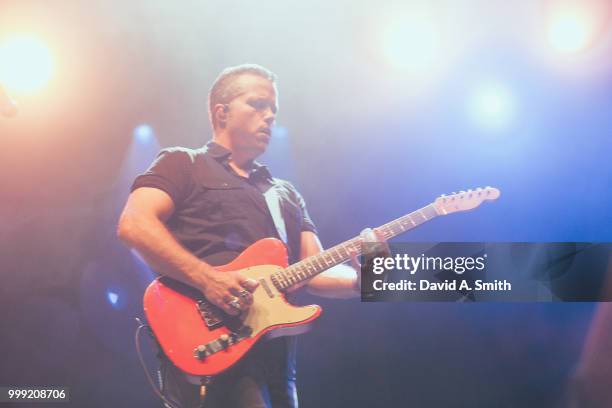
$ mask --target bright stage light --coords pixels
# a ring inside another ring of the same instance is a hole
[[[577,9],[570,10],[568,9],[559,12],[553,16],[548,29],[548,38],[553,47],[558,51],[564,53],[574,53],[585,49],[592,40],[594,28],[591,19],[583,12]]]
[[[514,117],[515,109],[515,104],[514,99],[510,91],[505,87],[500,84],[495,83],[491,83],[482,86],[473,94],[469,103],[469,109],[472,119],[480,126],[487,129],[500,129],[508,126]]]
[[[118,303],[119,296],[117,293],[110,291],[108,291],[107,294],[107,299],[109,302],[113,307],[117,306],[117,301]]]
[[[28,36],[19,36],[10,38],[0,44],[0,83],[4,84],[6,88],[18,92],[34,92],[45,86],[52,77],[54,66],[53,59],[48,49],[41,41],[34,37]]]
[[[441,65],[442,49],[442,37],[440,28],[428,13],[412,13],[400,18],[395,18],[389,23],[384,32],[383,43],[384,54],[392,65],[409,73],[421,75],[430,73]]]
[[[146,124],[141,124],[135,128],[133,133],[134,137],[139,143],[143,144],[147,144],[153,141],[154,137],[154,132],[152,127]]]

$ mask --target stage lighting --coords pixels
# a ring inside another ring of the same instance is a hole
[[[277,125],[272,128],[272,137],[276,139],[284,139],[288,137],[288,132],[287,128],[280,126]]]
[[[568,9],[556,13],[552,18],[548,28],[548,38],[553,47],[558,51],[564,53],[573,53],[583,50],[588,46],[592,39],[593,33],[593,23],[586,14],[578,9]]]
[[[487,129],[501,129],[507,127],[513,118],[515,109],[514,99],[510,91],[503,85],[496,83],[490,83],[480,86],[474,93],[469,102],[469,108],[472,119],[480,126]]]
[[[114,307],[116,308],[119,297],[117,293],[110,291],[108,291],[107,294],[107,298],[110,304]]]
[[[396,18],[389,23],[384,32],[384,54],[392,65],[410,74],[422,75],[427,74],[440,67],[442,52],[442,38],[440,29],[430,15],[423,13],[408,14],[402,18]]]
[[[154,133],[153,128],[149,125],[145,124],[141,124],[135,128],[133,133],[135,140],[142,144],[147,144],[152,142],[154,138]]]
[[[54,66],[53,59],[48,49],[41,41],[34,37],[28,36],[17,36],[5,40],[0,45],[0,83],[4,84],[6,88],[16,92],[34,92],[45,86],[52,77]]]

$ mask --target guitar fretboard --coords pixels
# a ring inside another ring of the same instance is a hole
[[[294,264],[283,270],[277,272],[272,275],[271,280],[279,291],[285,291],[294,286],[299,284],[336,265],[343,263],[350,259],[352,255],[359,256],[362,252],[362,238],[357,236],[322,252],[302,260]],[[396,219],[381,226],[375,229],[387,240],[392,238],[418,226],[440,215],[433,204],[430,204],[425,207]]]

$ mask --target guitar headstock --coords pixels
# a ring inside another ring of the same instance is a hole
[[[498,189],[491,187],[486,187],[473,190],[462,191],[458,193],[453,193],[449,195],[442,195],[435,200],[433,204],[439,214],[444,215],[456,212],[470,210],[479,206],[485,201],[497,199],[500,195],[500,191]]]

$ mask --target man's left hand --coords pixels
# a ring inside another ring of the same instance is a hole
[[[375,256],[385,257],[390,256],[390,250],[383,233],[376,229],[367,228],[361,231],[360,236],[362,244],[369,243],[378,243],[373,247],[375,254],[367,254],[370,256],[374,255]],[[361,264],[359,261],[360,254],[353,252],[351,255],[351,266],[357,271],[357,278],[354,287],[357,292],[361,292]]]

